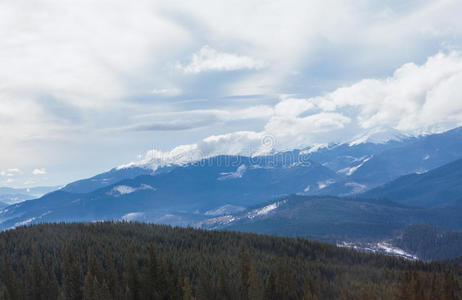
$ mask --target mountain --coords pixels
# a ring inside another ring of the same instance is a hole
[[[386,184],[371,190],[360,196],[367,198],[386,198],[398,203],[415,206],[424,207],[438,207],[452,205],[458,205],[462,207],[462,159],[450,163],[422,174],[413,174],[403,176]]]
[[[352,143],[312,149],[297,150],[256,157],[234,156],[219,156],[179,165],[172,164],[155,168],[150,164],[116,168],[88,179],[73,182],[58,191],[46,195],[40,198],[7,207],[0,211],[0,228],[4,229],[32,223],[58,221],[134,220],[185,226],[222,214],[236,214],[243,210],[289,194],[306,195],[350,195],[364,192],[372,185],[385,183],[386,178],[414,172],[434,165],[439,166],[452,157],[462,156],[462,128],[443,133],[415,138],[403,137],[379,143]],[[320,209],[319,214],[325,217],[325,211],[330,211],[339,219],[331,219],[335,222],[351,223],[351,235],[355,235],[357,225],[354,220],[361,217],[362,207],[368,207],[365,213],[371,234],[380,234],[422,220],[422,214],[428,218],[427,211],[412,210],[400,206],[368,201],[355,201],[325,197],[330,200],[313,210]],[[448,214],[448,220],[437,219],[434,225],[458,229],[452,212],[442,208],[438,215]],[[333,234],[345,234],[348,226],[331,227],[324,222],[324,231],[314,226],[313,234],[326,234],[331,230]],[[402,166],[391,173],[387,171],[392,164]],[[399,216],[406,210],[405,219],[395,219],[392,214]],[[357,236],[367,236],[361,227]],[[418,151],[429,154],[420,159]],[[388,229],[381,221],[389,219]],[[391,220],[396,220],[398,225],[391,224]],[[306,214],[316,218],[309,210]]]
[[[393,236],[395,232],[413,224],[425,224],[458,230],[462,230],[462,210],[450,207],[446,208],[424,209],[404,206],[388,201],[384,201],[314,196],[293,196],[283,197],[277,201],[253,207],[239,213],[225,215],[207,219],[194,224],[200,228],[233,230],[287,236],[298,236],[307,237],[334,242],[355,239],[374,239],[389,238]]]
[[[461,127],[439,134],[428,135],[419,137],[414,140],[399,147],[386,150],[378,154],[375,154],[352,173],[350,179],[355,182],[365,185],[370,188],[395,179],[400,176],[415,173],[422,173],[453,161],[462,158],[462,127]]]
[[[304,149],[284,152],[273,155],[253,157],[254,161],[269,161],[280,164],[289,162],[294,163],[307,161],[316,162],[335,172],[344,179],[332,182],[320,189],[311,188],[303,193],[314,195],[348,195],[357,194],[406,174],[420,172],[434,168],[456,159],[462,157],[462,127],[444,133],[415,137],[408,136],[394,130],[374,130],[358,137],[347,143],[315,146]],[[165,165],[160,162],[149,162],[130,164],[116,168],[89,178],[70,183],[63,188],[64,191],[75,193],[88,193],[126,179],[132,179],[141,175],[152,175],[167,172],[178,167],[183,167],[195,162],[189,163],[170,161]],[[417,156],[410,153],[419,153]]]
[[[128,168],[114,168],[107,172],[102,173],[87,179],[79,180],[68,184],[61,189],[66,192],[75,193],[87,193],[98,189],[104,187],[108,186],[122,180],[127,179],[131,179],[141,175],[148,175],[153,173],[154,171],[148,168],[134,167]]]
[[[339,175],[327,168],[315,162],[294,160],[292,156],[280,154],[275,156],[252,158],[240,156],[221,156],[174,168],[150,175],[143,175],[130,179],[126,179],[88,193],[71,193],[66,188],[46,195],[41,198],[20,203],[6,208],[0,212],[0,228],[4,229],[37,222],[63,221],[126,220],[137,220],[178,225],[187,225],[200,219],[208,218],[211,213],[235,206],[242,207],[252,206],[282,195],[310,190],[319,190],[341,179]]]
[[[21,188],[0,187],[0,201],[7,205],[23,201],[40,197],[45,194],[58,189],[60,187],[54,186],[45,186],[41,187]]]

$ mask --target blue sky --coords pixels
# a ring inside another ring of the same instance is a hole
[[[0,186],[58,185],[93,175],[117,166],[155,158],[172,162],[219,154],[252,154],[338,142],[347,142],[370,132],[398,132],[412,135],[441,131],[462,125],[462,25],[460,1],[160,1],[33,1],[0,1]],[[261,142],[269,137],[270,145]]]

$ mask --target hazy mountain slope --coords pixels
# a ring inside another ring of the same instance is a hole
[[[193,164],[174,168],[168,172],[151,175],[144,175],[131,179],[127,179],[89,193],[70,193],[64,190],[49,194],[41,198],[8,207],[0,213],[1,228],[11,228],[18,224],[48,221],[85,221],[109,219],[125,219],[184,225],[199,218],[206,218],[202,214],[226,205],[233,205],[246,207],[261,203],[280,195],[289,194],[293,192],[304,192],[309,185],[313,191],[341,179],[339,175],[319,164],[307,161],[302,163],[284,162],[254,161],[250,158],[220,156]]]
[[[330,236],[342,240],[350,238],[381,238],[393,236],[394,231],[402,229],[411,224],[426,224],[462,230],[462,211],[451,208],[443,209],[425,209],[406,207],[387,202],[371,202],[331,197],[290,196],[273,203],[257,206],[242,213],[214,218],[197,223],[198,227],[245,231],[269,234],[312,237],[326,239]]]
[[[353,181],[372,187],[395,179],[400,176],[408,174],[427,171],[438,167],[455,160],[462,158],[462,127],[460,127],[443,133],[419,137],[414,141],[403,146],[383,151],[382,153],[375,155],[354,172],[350,177]]]
[[[279,153],[273,155],[253,157],[251,163],[255,165],[276,166],[286,165],[307,161],[316,162],[346,178],[332,183],[320,190],[312,189],[306,193],[313,194],[348,195],[362,192],[369,188],[385,183],[402,175],[421,171],[436,167],[462,156],[462,129],[459,128],[440,134],[417,137],[402,137],[398,139],[384,140],[371,140],[359,138],[351,143],[309,148],[302,151],[296,150]],[[151,175],[170,171],[181,166],[173,164],[153,170],[153,165],[148,162],[144,165],[136,165],[125,168],[116,168],[87,179],[80,180],[66,185],[63,190],[75,193],[87,193],[112,184],[125,179],[132,179],[141,175]]]
[[[61,190],[73,193],[87,193],[98,189],[115,183],[122,180],[134,178],[141,175],[147,175],[153,173],[152,169],[136,167],[132,167],[128,168],[124,168],[120,169],[115,168],[110,170],[110,171],[99,174],[90,178],[79,180],[68,184]]]
[[[54,186],[45,186],[41,187],[22,188],[0,187],[0,202],[4,202],[8,205],[26,200],[33,199],[40,197],[45,194],[53,191],[58,189],[60,187]]]
[[[384,185],[371,190],[360,196],[367,198],[387,198],[395,202],[410,205],[424,207],[433,207],[449,205],[454,205],[459,201],[462,205],[462,159],[461,159],[429,171],[423,174],[414,174],[403,176],[395,180]]]

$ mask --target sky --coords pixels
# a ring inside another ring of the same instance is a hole
[[[462,125],[462,0],[365,1],[261,1],[194,1],[76,1],[17,0],[0,2],[0,186],[25,187],[44,185],[61,185],[117,167],[154,159],[172,162],[222,154],[258,155],[263,153],[352,141],[358,137],[373,132],[412,135],[440,132]]]

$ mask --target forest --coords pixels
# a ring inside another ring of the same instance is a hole
[[[412,299],[462,299],[462,269],[461,260],[456,259],[449,262],[433,262],[411,261],[383,255],[363,253],[301,238],[293,238],[224,231],[211,231],[149,224],[122,222],[98,222],[94,223],[43,224],[21,227],[0,233],[0,299],[214,299]]]

